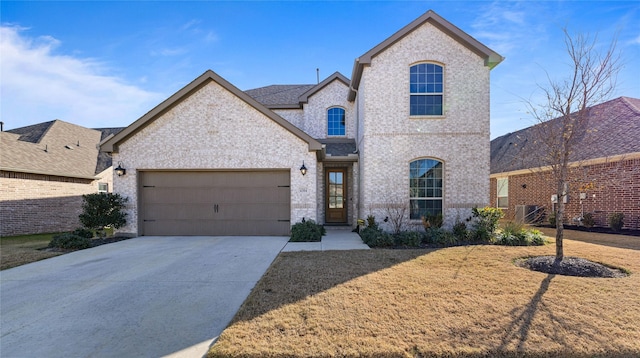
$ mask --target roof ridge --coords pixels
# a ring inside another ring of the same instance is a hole
[[[640,114],[640,107],[636,106],[637,105],[629,100],[631,99],[636,100],[640,102],[640,99],[633,98],[631,97],[621,96],[620,99],[633,111],[637,114]]]

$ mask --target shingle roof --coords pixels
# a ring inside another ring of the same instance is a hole
[[[97,174],[112,166],[112,158],[110,154],[105,152],[99,152],[98,154],[96,167],[95,172]],[[117,128],[97,128],[95,129],[101,132],[101,136],[100,140],[101,142],[111,135],[115,135],[124,129],[124,127],[119,127]]]
[[[102,133],[98,131],[58,120],[20,128],[5,132],[0,132],[0,170],[82,178],[94,178],[98,153],[97,147]]]
[[[268,108],[300,108],[299,99],[301,95],[315,86],[312,84],[303,84],[301,85],[272,85],[244,91],[248,95],[260,103]]]
[[[24,127],[8,130],[6,132],[18,134],[20,135],[19,140],[32,143],[38,143],[44,134],[55,121],[49,121]]]
[[[356,144],[354,139],[342,138],[331,138],[327,139],[319,139],[320,142],[325,145],[325,152],[327,156],[336,157],[345,157],[356,153]]]
[[[640,99],[624,97],[619,98],[591,107],[586,125],[589,131],[576,146],[570,158],[572,162],[640,152]],[[540,161],[544,156],[544,146],[534,144],[538,133],[536,125],[491,140],[491,173],[493,174],[538,167],[550,164]]]

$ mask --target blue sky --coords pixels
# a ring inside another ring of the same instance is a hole
[[[0,1],[0,118],[8,129],[56,119],[94,128],[127,126],[208,69],[212,69],[242,90],[274,84],[304,84],[316,82],[316,68],[320,69],[321,79],[338,70],[349,78],[355,59],[425,12],[431,9],[506,58],[491,74],[491,139],[533,124],[522,100],[541,101],[538,86],[547,83],[547,75],[557,80],[569,71],[562,30],[598,36],[598,47],[606,47],[616,35],[624,67],[618,76],[617,89],[612,97],[625,96],[640,98],[640,1],[359,1],[335,2],[291,1],[287,2],[149,1],[130,2],[126,1],[4,1]]]

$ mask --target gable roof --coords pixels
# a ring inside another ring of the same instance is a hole
[[[491,69],[500,63],[504,58],[466,33],[431,10],[429,10],[421,16],[407,25],[385,40],[355,60],[352,73],[351,89],[348,96],[349,101],[355,100],[356,92],[359,86],[363,70],[366,65],[370,65],[372,58],[385,50],[425,23],[430,23],[446,34],[454,39],[484,59],[485,65]]]
[[[95,179],[95,174],[98,151],[97,146],[100,140],[101,132],[59,120],[55,120],[34,125],[15,129],[5,132],[0,132],[0,170],[18,172],[88,179]]]
[[[110,152],[118,152],[118,145],[131,137],[147,125],[210,82],[214,82],[221,86],[243,101],[251,106],[299,138],[307,142],[310,151],[317,151],[322,149],[321,144],[310,136],[292,124],[276,114],[247,94],[243,92],[211,70],[208,70],[197,78],[127,127],[118,133],[104,141],[100,146],[101,151]]]
[[[349,87],[350,80],[339,72],[335,72],[321,82],[315,85],[310,84],[300,85],[272,85],[248,90],[244,92],[265,106],[270,109],[301,109],[303,104],[308,102],[309,97],[310,97],[331,83],[336,80],[340,81]]]
[[[620,97],[589,108],[588,117],[585,126],[589,129],[588,138],[577,142],[569,161],[574,162],[640,152],[640,103],[640,99],[625,97]],[[491,165],[490,170],[491,174],[502,173],[531,168],[535,168],[549,164],[540,161],[545,157],[543,146],[534,144],[537,134],[537,128],[538,124],[491,140]],[[557,118],[552,120],[550,124],[558,122]]]

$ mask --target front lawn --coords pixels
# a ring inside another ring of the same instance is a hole
[[[62,252],[54,252],[41,250],[47,247],[52,238],[55,234],[36,234],[32,235],[28,235],[5,237],[0,238],[0,270],[6,269],[37,261],[62,254]]]
[[[626,249],[565,240],[565,254],[625,268],[632,272],[629,277],[608,279],[571,277],[534,272],[514,265],[514,259],[527,256],[552,255],[555,249],[554,244],[537,247],[470,246],[439,249],[301,252],[281,253],[245,302],[232,322],[209,352],[209,357],[316,357],[347,356],[352,357],[505,356],[514,357],[583,356],[640,357],[640,262],[637,249]]]

